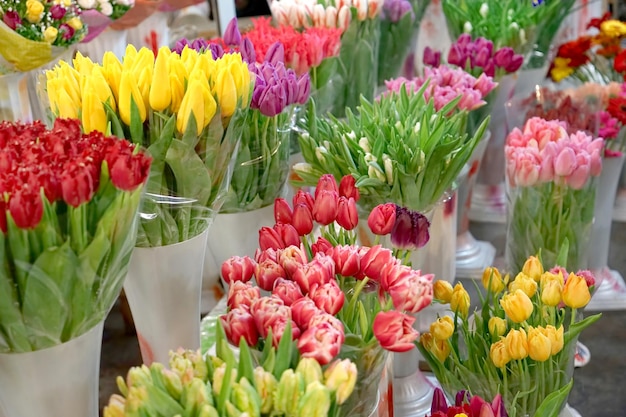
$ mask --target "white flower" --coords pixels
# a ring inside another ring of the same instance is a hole
[[[364,137],[360,138],[358,143],[361,148],[362,148],[364,152],[369,153],[371,152],[371,147],[369,143],[369,141],[367,137]]]
[[[527,39],[525,35],[525,31],[523,28],[519,30],[519,35],[520,41],[523,45],[524,44],[527,42]]]
[[[512,30],[519,31],[519,26],[516,22],[512,22],[509,27]]]
[[[463,31],[466,33],[472,34],[471,33],[473,29],[473,28],[472,24],[468,21],[467,20],[463,26]]]
[[[318,146],[315,151],[317,159],[320,161],[324,161],[325,160],[325,156],[328,152],[328,151],[325,147],[321,146]]]
[[[386,178],[388,184],[392,185],[393,183],[393,162],[390,157],[386,154],[383,154],[383,162]]]
[[[300,162],[293,165],[293,170],[296,171],[307,173],[312,173],[313,171],[312,165],[308,163],[304,162]]]
[[[352,131],[345,134],[352,140],[356,140],[356,133],[353,131]]]
[[[413,133],[419,133],[421,127],[421,123],[419,122],[417,122],[414,127],[413,131],[415,132]]]
[[[488,14],[489,10],[488,4],[483,2],[479,10],[480,15],[484,18],[486,18]]]
[[[100,12],[106,16],[111,16],[113,12],[113,8],[111,4],[108,2],[101,2],[99,8]]]
[[[83,9],[93,9],[95,8],[97,3],[96,0],[78,0],[78,5]]]
[[[381,181],[385,182],[386,180],[384,173],[383,173],[373,165],[369,165],[368,168],[368,176],[371,178],[375,178],[380,180]]]
[[[364,157],[365,162],[369,163],[370,162],[376,162],[377,160],[376,156],[368,152],[367,152]]]

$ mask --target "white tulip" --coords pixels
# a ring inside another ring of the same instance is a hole
[[[473,28],[472,24],[468,21],[467,20],[463,26],[463,31],[466,33],[472,34],[471,33],[473,29]]]
[[[336,8],[332,6],[327,6],[326,11],[325,26],[329,28],[336,28],[337,26],[337,10]]]
[[[351,7],[349,6],[343,5],[339,10],[337,18],[337,26],[343,31],[347,30],[350,24],[352,16],[351,13]]]
[[[488,7],[487,3],[482,3],[482,4],[479,10],[480,15],[484,18],[486,18],[488,14],[489,10],[489,5]]]

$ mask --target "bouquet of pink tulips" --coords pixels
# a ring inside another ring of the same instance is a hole
[[[432,302],[432,276],[404,266],[392,251],[377,245],[370,248],[355,246],[358,217],[356,206],[359,195],[353,176],[344,177],[338,186],[333,175],[325,175],[319,181],[314,196],[301,190],[295,195],[291,207],[283,198],[275,201],[276,225],[259,230],[259,247],[254,259],[247,257],[233,257],[222,264],[222,276],[228,284],[228,313],[220,318],[228,340],[237,346],[242,339],[250,346],[262,351],[265,337],[275,346],[284,343],[284,335],[289,334],[296,342],[298,357],[315,358],[322,366],[330,363],[335,357],[348,358],[355,362],[360,375],[354,396],[344,406],[347,415],[368,415],[376,401],[376,392],[386,361],[385,350],[401,352],[411,349],[418,334],[411,328],[415,318],[405,313],[416,313]],[[418,239],[417,245],[427,239],[427,235],[410,236],[411,221],[396,215],[396,206],[378,208],[372,212],[370,224],[374,233],[380,235],[391,234],[400,240]],[[317,224],[319,234],[313,232]],[[253,277],[257,285],[250,283]]]
[[[596,139],[581,131],[568,135],[565,122],[549,121],[539,118],[529,118],[522,130],[515,128],[507,137],[505,149],[508,203],[506,259],[509,270],[517,271],[521,269],[528,255],[541,251],[545,264],[555,264],[556,257],[563,243],[569,243],[567,265],[573,269],[584,269],[587,257],[586,250],[594,214],[595,186],[593,179],[601,173],[604,139]]]

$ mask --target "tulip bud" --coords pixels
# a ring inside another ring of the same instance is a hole
[[[523,266],[522,271],[524,274],[530,277],[537,282],[540,281],[541,277],[544,272],[543,266],[539,260],[536,256],[530,256],[525,262]]]
[[[454,332],[454,328],[455,328],[453,320],[450,316],[445,316],[439,318],[434,322],[430,325],[430,332],[435,339],[444,341],[450,338]]]
[[[470,299],[469,295],[460,282],[455,285],[450,300],[450,306],[453,312],[458,313],[461,317],[466,318],[468,317],[470,304]]]
[[[373,234],[381,236],[389,234],[393,228],[396,221],[396,205],[392,203],[387,203],[376,206],[370,213],[368,217],[368,225]]]
[[[518,289],[522,291],[530,298],[531,298],[536,294],[538,285],[537,286],[537,282],[527,275],[522,272],[520,272],[509,286],[509,291],[514,292]]]
[[[482,277],[482,283],[485,289],[487,289],[493,293],[497,294],[501,292],[504,288],[505,284],[498,269],[494,267],[487,267],[484,271]]]
[[[540,329],[531,327],[530,326],[528,334],[528,354],[530,358],[536,361],[543,362],[549,359],[551,352],[551,344],[550,340]]]
[[[124,417],[128,414],[125,413],[125,405],[126,401],[125,398],[118,394],[113,394],[109,400],[108,405],[104,407],[103,413],[103,417]]]
[[[521,323],[529,318],[533,311],[533,306],[532,302],[525,292],[519,289],[514,292],[505,294],[500,300],[500,304],[509,318],[516,323]]]
[[[557,330],[553,325],[549,325],[544,328],[539,329],[547,336],[550,341],[551,351],[551,355],[555,355],[560,352],[563,348],[564,344],[564,329],[561,325]]]
[[[226,68],[219,71],[215,82],[213,86],[213,89],[218,99],[220,110],[223,117],[230,117],[234,113],[237,106],[237,90],[233,76]]]
[[[316,195],[312,213],[313,217],[315,221],[325,226],[331,224],[336,220],[338,212],[338,203],[339,197],[337,191],[323,190],[319,192],[316,191]]]
[[[490,358],[494,365],[499,368],[503,368],[511,359],[505,344],[505,339],[501,339],[491,345],[490,350]]]
[[[445,303],[450,303],[451,299],[452,299],[453,289],[452,285],[448,282],[443,280],[436,280],[433,285],[434,298],[439,301]]]
[[[304,393],[305,389],[303,377],[295,372],[291,369],[288,369],[283,372],[277,386],[274,397],[274,413],[279,414],[292,415],[296,415],[299,401]]]
[[[81,115],[83,128],[85,133],[90,133],[94,131],[105,133],[107,129],[108,121],[104,107],[96,91],[92,86],[87,87],[83,93],[83,98]]]
[[[310,208],[306,204],[302,203],[299,203],[294,206],[292,223],[294,227],[300,236],[305,236],[312,232],[313,228],[313,216]]]
[[[220,417],[220,416],[216,408],[211,405],[205,404],[204,404],[200,410],[198,417]]]
[[[119,90],[119,99],[118,103],[119,111],[122,122],[128,126],[131,126],[131,116],[132,102],[137,107],[139,120],[142,124],[146,120],[147,114],[146,109],[142,95],[138,87],[137,82],[134,78],[132,73],[124,69],[121,74]]]
[[[149,99],[150,107],[155,111],[160,112],[166,109],[170,106],[172,99],[172,91],[169,76],[169,55],[165,52],[170,50],[166,47],[161,47],[155,61],[150,88]]]
[[[228,366],[224,363],[214,369],[213,376],[212,387],[213,393],[216,397],[220,394],[222,387],[227,367]],[[237,369],[232,369],[231,375],[230,382],[231,383],[237,379]]]
[[[177,129],[182,135],[186,132],[192,116],[193,116],[197,134],[200,135],[204,126],[204,117],[205,113],[204,102],[204,97],[202,91],[204,87],[202,83],[198,80],[193,80],[189,85],[182,100],[176,120]]]
[[[506,320],[498,317],[491,317],[488,322],[488,328],[491,335],[495,338],[497,338],[505,334],[507,329],[507,325]]]
[[[256,264],[254,260],[247,256],[242,257],[238,256],[233,256],[222,263],[221,272],[221,277],[229,284],[236,281],[248,282],[253,276]]]
[[[323,381],[323,373],[322,369],[320,365],[315,359],[311,358],[301,358],[296,368],[295,372],[301,374],[304,380],[306,386],[314,382],[319,382]]]
[[[118,59],[111,51],[106,51],[103,57],[102,69],[107,82],[109,85],[113,94],[114,94],[116,100],[119,102],[119,89],[121,78],[122,69],[122,65]]]
[[[237,409],[251,416],[259,416],[260,414],[261,400],[255,389],[245,377],[243,377],[236,383],[232,384],[231,401]]]
[[[337,215],[336,220],[339,226],[346,230],[353,230],[358,224],[358,213],[355,200],[352,198],[348,198],[341,196],[338,201],[337,210]]]
[[[326,387],[335,393],[336,404],[340,405],[343,404],[355,389],[357,377],[357,368],[355,364],[347,359],[342,360],[337,360],[330,364],[324,373],[324,382]]]
[[[588,304],[591,298],[591,295],[585,279],[584,278],[573,273],[570,273],[565,283],[562,295],[564,304],[573,309],[583,308]]]
[[[287,201],[283,198],[276,198],[274,204],[274,218],[276,223],[284,223],[291,224],[293,215],[292,211]]]
[[[253,370],[254,384],[255,388],[261,401],[261,405],[260,410],[262,414],[268,414],[273,408],[274,397],[278,382],[272,373],[265,371],[262,367],[258,367]]]
[[[328,415],[331,405],[331,394],[328,388],[323,385],[320,381],[315,381],[306,385],[306,389],[304,394],[300,400],[298,406],[298,416],[303,417],[324,417]]]
[[[181,396],[181,404],[185,410],[192,411],[198,412],[201,408],[203,404],[208,404],[212,405],[213,401],[212,395],[209,391],[209,387],[203,381],[198,378],[193,378],[191,382],[184,386],[182,395]]]
[[[541,300],[543,304],[548,306],[555,307],[561,302],[562,297],[563,285],[555,279],[550,281],[546,281],[546,285],[542,285],[541,296]]]
[[[528,355],[528,342],[527,335],[524,329],[511,329],[504,339],[506,347],[510,357],[514,360],[518,359],[520,360],[526,358]]]
[[[338,190],[339,191],[339,195],[348,198],[353,198],[357,203],[360,196],[359,190],[356,186],[356,182],[355,178],[351,175],[346,175],[341,179]]]

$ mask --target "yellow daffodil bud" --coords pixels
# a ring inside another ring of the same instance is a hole
[[[504,339],[507,350],[511,359],[516,360],[520,360],[526,358],[528,355],[528,340],[527,335],[524,329],[518,329],[520,330],[511,329]]]
[[[94,131],[99,131],[105,134],[108,122],[105,110],[98,94],[93,87],[88,86],[83,94],[83,98],[81,115],[83,130],[87,133]]]
[[[124,70],[121,75],[119,90],[119,96],[118,105],[120,117],[123,123],[130,127],[131,121],[131,100],[137,106],[139,119],[143,123],[146,119],[146,108],[141,93],[131,72]]]
[[[80,18],[76,17],[70,19],[65,23],[67,24],[71,27],[76,30],[79,30],[83,28],[83,24]]]
[[[521,323],[529,318],[533,311],[533,304],[527,294],[518,288],[514,292],[505,294],[500,300],[500,304],[509,318],[516,323]]]
[[[534,280],[538,282],[540,280],[541,276],[544,272],[543,266],[539,260],[536,256],[530,256],[525,262],[522,269],[522,272]]]
[[[507,321],[499,317],[494,317],[489,318],[488,324],[488,328],[491,335],[495,337],[503,336],[506,332],[507,328]]]
[[[197,80],[189,84],[181,103],[177,116],[177,128],[180,133],[184,133],[188,126],[190,118],[193,115],[196,125],[196,130],[198,135],[201,133],[204,126],[204,115],[205,111],[204,106],[204,99],[202,91],[203,85]]]
[[[218,99],[218,103],[221,111],[222,117],[230,117],[234,113],[237,106],[237,90],[232,75],[226,69],[222,69],[218,74],[215,82],[213,90]]]
[[[483,271],[482,282],[484,288],[496,294],[501,292],[505,288],[505,284],[498,269],[494,267],[488,267]]]
[[[584,278],[573,273],[570,273],[565,283],[562,295],[564,304],[571,308],[576,309],[584,307],[589,303],[591,296],[588,286]]]
[[[179,79],[175,74],[170,73],[169,76],[171,92],[171,105],[170,107],[173,113],[178,113],[185,93],[184,86],[184,81]]]
[[[446,340],[450,338],[454,332],[454,324],[453,319],[449,316],[445,316],[439,318],[434,322],[430,325],[430,331],[434,338],[440,340]]]
[[[537,286],[537,282],[527,275],[522,272],[520,272],[512,282],[509,286],[509,291],[514,292],[519,289],[523,291],[528,297],[532,297],[536,294],[538,285]]]
[[[161,112],[168,108],[172,101],[172,90],[169,78],[169,72],[168,55],[165,50],[169,51],[168,47],[162,47],[159,51],[156,59],[150,87],[149,98],[150,107],[155,111]]]
[[[561,325],[557,330],[553,325],[549,325],[544,328],[540,328],[540,332],[541,331],[547,336],[550,341],[551,347],[551,355],[555,355],[560,352],[563,348],[564,344],[564,329]]]
[[[334,360],[324,372],[324,382],[326,387],[335,393],[336,402],[339,405],[343,404],[353,392],[356,385],[357,377],[357,368],[355,364],[347,359],[342,360]]]
[[[55,27],[51,26],[50,26],[45,29],[45,30],[43,34],[44,40],[48,43],[52,44],[56,39],[58,35],[58,31]]]
[[[543,333],[541,329],[531,327],[528,332],[528,354],[530,358],[534,360],[539,362],[543,362],[549,359],[551,355],[551,342],[549,338]]]
[[[449,303],[451,299],[453,291],[452,285],[448,282],[444,280],[437,280],[433,285],[434,298],[444,303]]]
[[[44,11],[44,5],[38,0],[27,0],[26,5],[26,19],[31,23],[38,23],[42,19]]]
[[[561,301],[562,297],[563,285],[557,280],[552,280],[550,281],[546,281],[546,285],[542,285],[541,296],[542,304],[553,307],[557,306]]]
[[[470,299],[469,295],[460,282],[455,285],[452,293],[450,301],[450,306],[453,312],[457,313],[464,318],[468,318],[470,303]]]
[[[505,340],[501,339],[490,346],[490,358],[494,365],[499,368],[503,368],[511,359],[505,344]]]

